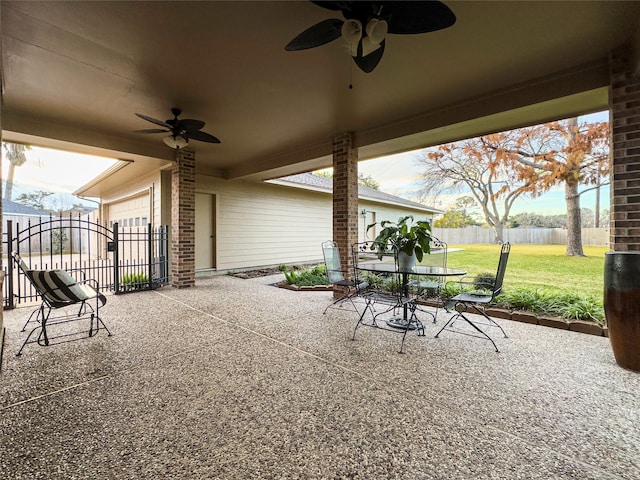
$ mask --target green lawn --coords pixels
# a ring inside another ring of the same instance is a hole
[[[604,257],[609,247],[584,247],[585,257],[565,257],[566,245],[544,245],[514,244],[511,248],[504,284],[504,290],[519,287],[542,290],[549,293],[569,292],[591,296],[601,300],[603,295]],[[500,245],[449,245],[448,266],[467,269],[468,275],[475,275],[486,272],[495,274],[500,252]]]

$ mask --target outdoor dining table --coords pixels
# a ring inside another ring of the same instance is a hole
[[[463,276],[467,274],[466,270],[458,268],[453,268],[437,266],[416,265],[410,269],[404,269],[398,268],[396,264],[392,263],[372,262],[360,262],[355,267],[360,271],[366,271],[375,273],[396,274],[401,274],[402,280],[402,296],[408,296],[409,292],[409,280],[410,276],[455,277],[453,276]],[[402,329],[413,329],[417,328],[408,316],[408,307],[406,303],[403,306],[403,314],[402,318],[396,318],[388,320],[387,323],[390,327]]]

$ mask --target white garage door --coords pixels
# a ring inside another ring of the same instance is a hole
[[[149,194],[147,193],[142,195],[125,200],[109,204],[108,209],[108,214],[110,226],[117,221],[120,228],[127,227],[145,227],[150,221],[150,207]]]

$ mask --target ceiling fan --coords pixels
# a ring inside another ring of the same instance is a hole
[[[219,139],[208,133],[200,130],[206,125],[204,121],[192,119],[177,119],[182,112],[179,108],[172,108],[171,111],[174,116],[174,118],[163,121],[138,113],[134,115],[154,124],[165,128],[161,129],[160,128],[137,130],[133,133],[167,133],[171,134],[163,139],[165,143],[171,148],[182,148],[186,146],[190,140],[195,140],[210,143],[221,143]]]
[[[386,34],[420,34],[447,28],[453,25],[456,20],[454,13],[441,1],[311,1],[322,8],[341,12],[345,19],[327,19],[305,30],[286,45],[285,50],[294,51],[314,48],[328,43],[342,36],[350,47],[354,62],[364,73],[370,73],[379,63],[384,52]]]

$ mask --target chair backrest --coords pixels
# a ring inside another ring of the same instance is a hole
[[[432,236],[430,243],[430,253],[424,255],[422,261],[421,260],[420,265],[435,266],[446,268],[447,264],[447,259],[448,249],[447,244]]]
[[[335,242],[329,240],[322,243],[322,249],[328,278],[330,283],[334,284],[345,280],[344,273],[342,269],[339,253],[339,250]]]
[[[500,257],[497,271],[493,291],[493,298],[497,297],[502,291],[503,282],[509,256],[511,244],[507,242],[502,245]]]
[[[448,248],[447,244],[432,236],[430,243],[430,253],[424,255],[420,265],[446,268],[447,264]],[[418,289],[418,293],[424,293],[430,295],[436,293],[434,290],[439,290],[446,282],[446,277],[442,276],[422,276],[416,275],[411,277],[412,285]]]
[[[78,286],[77,281],[67,272],[63,270],[31,270],[17,252],[12,252],[13,259],[29,280],[33,287],[46,303],[52,307],[56,308],[81,302],[91,297],[82,288]]]
[[[354,270],[354,277],[357,282],[367,281],[369,291],[378,291],[387,293],[397,296],[402,296],[399,288],[401,276],[398,266],[397,259],[397,253],[390,250],[388,246],[374,241],[367,241],[353,244],[352,251]],[[364,263],[387,263],[393,265],[391,272],[378,274],[371,272],[363,273],[356,268],[357,265]],[[384,251],[383,256],[381,260],[377,251]]]

